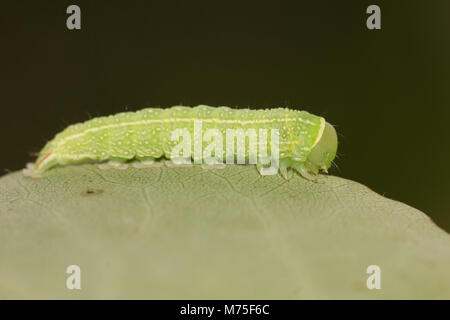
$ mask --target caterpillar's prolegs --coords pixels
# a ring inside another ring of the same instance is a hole
[[[108,162],[100,164],[98,166],[99,169],[104,170],[113,169],[124,170],[128,168],[128,164],[125,163],[129,160],[122,158],[111,158]]]
[[[164,166],[162,165],[164,164],[160,161],[156,161],[156,159],[152,157],[136,157],[136,160],[131,163],[131,165],[135,168],[139,169],[152,168],[156,168]]]
[[[130,163],[131,166],[137,169],[154,168],[159,168],[165,166],[169,168],[189,168],[193,167],[193,163],[175,163],[171,160],[159,161],[153,158],[147,159],[136,160]],[[126,159],[117,161],[119,160],[111,160],[107,162],[98,165],[99,169],[103,170],[114,169],[125,170],[129,165],[125,163]],[[225,169],[227,164],[215,164],[211,165],[203,164],[202,163],[201,168],[205,170],[210,170]]]
[[[135,168],[139,169],[152,168],[159,168],[163,166],[164,165],[162,162],[154,161],[134,161],[136,162],[132,162],[132,166]]]
[[[155,158],[151,157],[136,157],[135,161],[129,162],[129,159],[121,158],[114,158],[105,163],[100,164],[98,165],[99,169],[103,170],[114,169],[122,170],[127,169],[129,165],[130,165],[137,169],[152,168],[162,167],[164,164],[160,161],[155,161]]]
[[[317,180],[316,175],[312,174],[310,174],[304,164],[296,163],[292,163],[291,166],[296,170],[306,179],[312,182],[317,182]]]
[[[293,176],[294,169],[303,177],[308,180],[312,182],[317,182],[317,178],[318,172],[317,168],[307,163],[306,164],[300,163],[295,162],[292,158],[283,158],[279,160],[279,171],[283,178],[287,180],[291,179]],[[265,165],[258,163],[256,166],[258,171],[261,173],[261,169],[265,167]]]
[[[226,168],[226,164],[210,164],[212,165],[206,164],[202,164],[201,167],[202,169],[207,170],[219,170],[224,169]]]
[[[114,169],[119,170],[124,170],[128,168],[129,164],[135,168],[139,169],[152,168],[159,168],[165,165],[166,167],[173,168],[190,168],[194,166],[186,160],[185,163],[176,163],[171,160],[163,160],[150,157],[137,157],[135,160],[129,163],[129,159],[121,158],[113,158],[105,163],[98,164],[98,168],[102,170]],[[291,179],[295,170],[303,177],[312,182],[317,182],[318,169],[308,162],[304,163],[297,163],[290,158],[284,158],[279,160],[279,171],[283,178],[287,180]],[[23,174],[28,177],[35,178],[40,178],[41,176],[32,170],[34,163],[28,163],[25,169],[23,169]],[[202,164],[201,168],[205,170],[218,170],[226,168],[226,164],[216,163],[218,164]],[[258,171],[261,172],[261,169],[267,166],[259,162],[256,166]]]
[[[33,171],[34,163],[32,163],[30,162],[26,164],[26,168],[23,169],[22,172],[25,177],[34,178],[39,178],[43,177],[39,174]]]
[[[106,170],[113,169],[120,170],[124,170],[128,168],[128,165],[111,161],[108,161],[108,162],[97,165],[100,170]]]
[[[165,163],[166,167],[171,168],[192,168],[193,166],[193,164],[189,162],[180,163],[176,163],[171,160],[167,160],[163,163]]]

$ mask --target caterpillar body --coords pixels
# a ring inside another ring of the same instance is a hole
[[[136,167],[161,163],[162,159],[173,159],[173,151],[179,142],[173,139],[173,133],[178,130],[195,137],[188,147],[193,149],[193,153],[202,156],[208,146],[204,142],[199,154],[194,149],[207,132],[213,129],[224,134],[234,130],[239,131],[237,136],[250,132],[262,135],[263,130],[276,130],[277,149],[279,156],[279,171],[287,178],[289,168],[293,168],[309,180],[314,180],[319,171],[327,171],[336,155],[337,147],[337,138],[335,129],[322,118],[307,112],[282,108],[253,110],[247,109],[234,109],[227,107],[212,107],[200,105],[196,107],[175,106],[167,109],[148,108],[135,112],[126,112],[104,117],[97,117],[82,123],[71,125],[57,135],[43,147],[34,165],[23,171],[26,176],[38,177],[48,170],[58,165],[67,165],[85,162],[97,162],[121,169],[128,162],[137,163]],[[255,153],[260,154],[260,142],[257,148],[252,148],[250,138],[244,138],[245,159],[256,159],[257,169],[262,169],[267,163],[267,159],[258,158]],[[215,159],[232,158],[237,157],[238,148],[221,152],[218,148],[213,152]],[[270,143],[275,136],[268,134],[269,145],[267,151],[274,151],[274,146]],[[234,138],[226,137],[226,145],[234,144]],[[200,163],[196,157],[192,156],[196,163]],[[202,124],[199,132],[198,123]]]

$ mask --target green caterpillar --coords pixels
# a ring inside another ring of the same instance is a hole
[[[260,171],[267,167],[268,158],[260,155],[265,151],[273,153],[271,159],[277,161],[276,172],[280,171],[284,177],[288,178],[288,169],[293,168],[308,180],[314,180],[320,170],[327,172],[336,154],[337,148],[337,136],[334,128],[322,118],[303,111],[280,108],[260,110],[240,109],[233,109],[226,107],[211,107],[202,105],[194,107],[175,106],[167,109],[149,108],[134,112],[127,112],[105,117],[94,118],[83,123],[71,125],[57,135],[45,145],[34,164],[24,171],[25,175],[38,178],[46,171],[57,165],[66,165],[90,161],[102,163],[102,167],[126,168],[126,163],[131,162],[137,167],[156,166],[162,164],[161,159],[174,159],[173,152],[179,143],[180,133],[183,137],[189,134],[194,137],[192,142],[188,143],[187,157],[194,159],[194,163],[202,163],[202,157],[208,149],[219,165],[225,156],[227,165],[238,156],[238,163],[242,163],[242,159],[255,163]],[[220,149],[220,144],[202,146],[203,139],[212,131],[226,135],[227,150]],[[235,137],[242,142],[240,146],[245,148],[245,153],[240,157],[234,146]],[[256,148],[252,142],[251,134],[255,134],[259,138],[267,138],[269,146],[264,142],[259,141]],[[228,137],[228,132],[235,133],[232,137]],[[174,132],[178,132],[177,139],[174,139]],[[279,158],[275,160],[274,153]],[[268,136],[267,131],[273,132]],[[228,146],[234,147],[229,151]],[[201,129],[197,127],[200,123]]]

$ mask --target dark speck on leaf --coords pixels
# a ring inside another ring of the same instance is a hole
[[[103,193],[103,190],[99,189],[98,190],[94,189],[87,189],[84,193],[83,191],[83,195],[92,195],[99,194]]]

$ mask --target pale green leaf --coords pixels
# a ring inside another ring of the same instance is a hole
[[[155,168],[100,171],[94,164],[52,169],[41,179],[25,178],[19,171],[0,178],[0,298],[135,298],[180,299],[253,298],[257,299],[366,298],[450,298],[450,236],[438,227],[423,213],[406,205],[380,196],[363,185],[333,176],[321,177],[318,183],[312,183],[296,175],[289,182],[278,176],[260,176],[254,166],[229,166],[223,170],[208,171],[200,168]],[[66,289],[66,267],[73,264],[81,267],[82,290]],[[369,290],[366,286],[368,265],[378,265],[381,269],[381,290]]]

